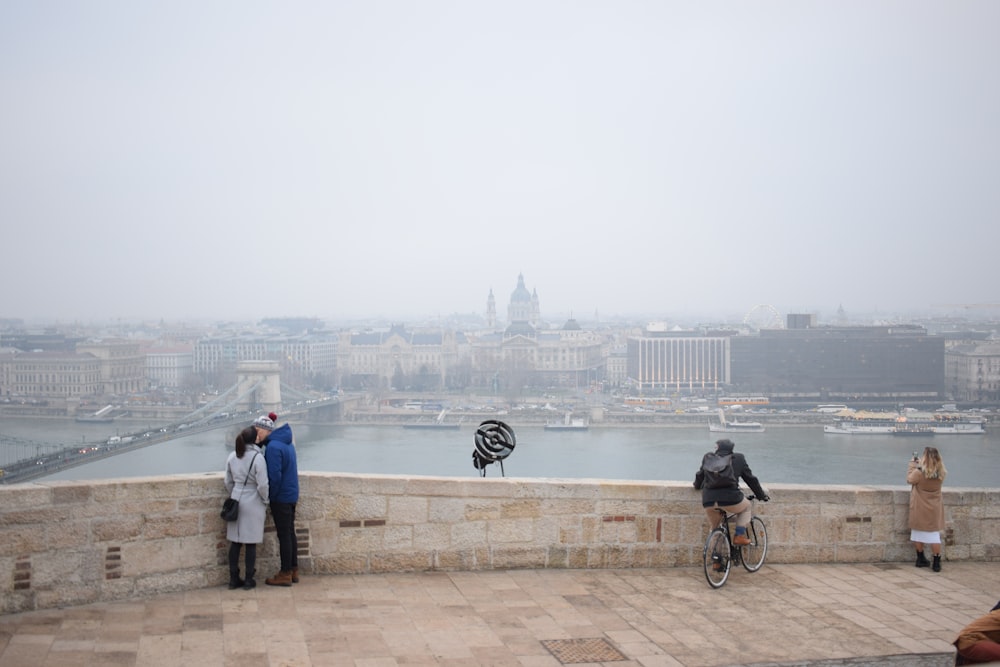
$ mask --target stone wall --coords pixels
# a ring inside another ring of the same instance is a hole
[[[627,568],[700,566],[707,521],[691,483],[509,478],[448,478],[302,473],[302,497],[297,511],[302,573],[342,574],[396,571],[531,568]],[[225,495],[220,473],[80,482],[51,482],[0,486],[0,612],[6,613],[223,585],[227,580],[225,527],[217,512]],[[772,502],[756,506],[769,527],[769,563],[909,561],[913,555],[907,528],[908,487],[772,485]],[[1000,490],[946,489],[946,560],[1000,561]],[[258,581],[278,570],[276,540],[269,520],[263,548],[258,549]]]

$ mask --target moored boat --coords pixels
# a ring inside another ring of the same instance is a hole
[[[951,413],[924,413],[914,412],[903,414],[892,412],[859,412],[837,417],[833,425],[824,425],[824,432],[830,434],[869,435],[925,436],[938,434],[955,435],[981,435],[985,433],[985,421],[983,417]]]
[[[765,432],[765,427],[760,422],[746,421],[742,422],[734,419],[728,419],[724,411],[725,410],[719,409],[719,422],[709,422],[709,432],[740,433],[760,433]]]
[[[587,420],[578,418],[574,419],[571,412],[567,412],[564,417],[564,420],[560,422],[549,422],[544,425],[544,430],[564,430],[581,431],[588,430],[589,424]]]
[[[75,421],[79,422],[100,423],[112,423],[116,418],[113,405],[108,405],[92,414],[80,414],[75,417]]]

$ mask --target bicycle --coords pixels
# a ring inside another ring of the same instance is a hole
[[[703,555],[705,577],[711,587],[717,589],[726,583],[733,563],[741,563],[748,572],[756,572],[762,567],[767,553],[767,535],[766,526],[761,518],[753,513],[755,496],[750,494],[747,498],[751,503],[752,518],[747,528],[747,535],[751,543],[745,546],[737,546],[733,544],[729,521],[736,515],[728,513],[723,508],[716,508],[722,515],[722,521],[719,526],[711,530],[706,540]]]

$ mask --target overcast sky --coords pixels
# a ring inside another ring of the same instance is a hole
[[[0,225],[3,241],[1,317],[68,320],[314,316],[323,318],[412,317],[484,312],[492,288],[501,319],[520,272],[549,319],[642,313],[668,320],[686,313],[743,313],[762,303],[784,312],[896,312],[938,304],[1000,302],[996,273],[1000,223],[1000,1],[866,2],[472,1],[163,2],[6,0],[0,4]]]

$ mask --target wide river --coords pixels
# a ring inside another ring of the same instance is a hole
[[[730,436],[763,483],[904,485],[907,462],[914,451],[929,445],[939,448],[948,470],[948,487],[1000,487],[1000,426],[989,427],[986,435],[916,437],[825,435],[821,426],[771,426],[764,434],[710,434],[706,427],[592,427],[587,431],[546,431],[540,426],[518,427],[515,420],[507,421],[516,434],[516,448],[504,462],[504,475],[514,478],[579,478],[689,481],[699,466],[702,454],[720,437]],[[315,426],[292,423],[301,471],[469,477],[480,476],[472,463],[475,433],[474,425],[465,425],[459,430],[413,430],[395,426]],[[231,444],[224,429],[197,434],[128,452],[49,475],[38,480],[81,480],[222,471]],[[79,424],[69,421],[5,419],[0,422],[0,434],[41,442],[100,443],[110,434],[107,424]],[[500,465],[487,466],[487,477],[500,477]],[[123,428],[145,428],[128,424],[114,425]]]

